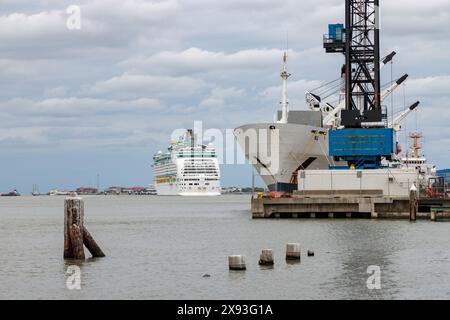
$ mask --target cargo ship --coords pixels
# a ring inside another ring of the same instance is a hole
[[[247,159],[251,163],[270,191],[290,193],[298,187],[297,183],[298,171],[303,170],[324,170],[336,167],[344,167],[349,164],[344,161],[337,161],[329,154],[329,131],[342,128],[341,112],[345,111],[346,103],[346,71],[345,64],[340,71],[340,78],[324,84],[305,93],[306,108],[302,110],[291,110],[288,98],[288,80],[291,75],[288,71],[287,65],[288,55],[286,51],[283,57],[283,64],[280,76],[282,81],[281,100],[281,109],[276,112],[274,121],[270,122],[246,124],[234,129],[234,134]],[[329,28],[329,34],[324,36],[324,46],[328,52],[342,52],[345,41],[343,39],[345,32],[343,24],[331,24]],[[375,125],[393,128],[396,133],[401,130],[400,122],[419,106],[419,101],[402,110],[388,121],[387,115],[378,122],[361,123],[362,127]],[[381,103],[408,78],[406,74],[388,84],[380,94]],[[380,69],[391,62],[397,52],[393,52],[380,59]],[[276,151],[268,155],[268,150]],[[272,131],[277,133],[271,135]],[[277,147],[273,148],[275,142]],[[386,111],[382,111],[385,116]]]

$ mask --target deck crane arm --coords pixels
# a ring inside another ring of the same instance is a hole
[[[392,61],[393,57],[397,54],[395,53],[397,52],[393,51],[385,57],[381,62],[380,69],[384,67],[387,64]]]
[[[337,107],[335,108],[324,118],[323,122],[324,126],[330,126],[335,118],[339,112],[345,109],[345,101],[341,101]],[[408,77],[407,73],[400,78],[396,81],[388,88],[381,93],[381,102],[400,86]]]
[[[381,94],[381,101],[382,101],[388,96],[396,89],[408,78],[408,74],[406,74],[404,75],[396,81],[388,88]]]
[[[415,110],[420,103],[418,100],[417,102],[416,102],[408,108],[401,112],[389,125],[389,127],[391,127],[397,132],[401,130],[401,124],[400,126],[401,121],[407,117],[411,112]]]

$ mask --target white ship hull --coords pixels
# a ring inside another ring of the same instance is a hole
[[[331,166],[338,165],[342,163],[335,163],[333,159],[328,156],[328,137],[327,130],[323,128],[299,124],[289,123],[284,124],[280,123],[260,123],[244,125],[235,129],[235,134],[241,148],[244,152],[246,157],[252,164],[267,186],[272,191],[291,191],[296,183],[296,175],[298,170],[314,170],[327,169]],[[271,128],[278,130],[279,136],[278,170],[267,170],[262,162],[257,160],[265,157],[260,154],[260,150],[271,150],[272,141],[257,141],[258,146],[252,146],[242,138],[242,135],[253,130],[266,132],[270,132]]]
[[[162,196],[220,196],[221,194],[220,190],[220,186],[218,186],[213,189],[210,187],[200,187],[201,189],[197,187],[193,189],[186,188],[182,188],[176,183],[168,184],[160,184],[156,187],[157,195]]]
[[[179,194],[178,187],[176,183],[159,183],[155,188],[158,196],[168,196],[177,195]]]

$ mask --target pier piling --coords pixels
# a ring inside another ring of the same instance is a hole
[[[271,249],[264,249],[261,254],[260,256],[259,265],[267,266],[269,265],[273,265],[274,263],[274,259],[273,250]]]
[[[85,227],[83,225],[83,242],[86,247],[92,255],[94,257],[105,257],[105,255],[94,239]]]
[[[243,255],[232,255],[228,257],[229,265],[229,269],[232,270],[246,270],[246,268],[245,259]]]
[[[85,256],[83,246],[83,235],[81,231],[80,227],[75,224],[72,224],[69,228],[70,239],[71,243],[73,258],[74,259],[80,260],[84,260]]]
[[[298,243],[288,243],[286,246],[286,260],[300,260],[300,244]]]
[[[430,215],[431,222],[432,221],[437,221],[436,215],[436,211],[435,210],[431,210]]]
[[[71,259],[84,260],[85,258],[83,243],[86,246],[93,257],[104,257],[105,255],[87,230],[84,225],[84,200],[75,193],[73,193],[65,199],[64,206],[64,254],[63,252],[64,259]]]
[[[409,206],[410,208],[410,221],[416,221],[416,219],[418,208],[417,189],[414,184],[413,184],[410,190]]]

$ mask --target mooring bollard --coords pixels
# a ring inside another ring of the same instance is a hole
[[[286,246],[286,260],[300,260],[300,244],[298,243],[288,243]]]
[[[84,202],[81,197],[78,197],[76,193],[73,193],[65,199],[64,208],[65,213],[64,220],[64,259],[76,259],[81,260],[85,259],[83,244],[88,248],[93,257],[104,257],[105,255],[87,230],[84,225]]]
[[[229,269],[232,270],[246,270],[245,259],[243,255],[233,255],[228,257],[229,265]]]
[[[264,249],[261,254],[260,256],[259,265],[272,265],[274,264],[274,260],[273,251],[272,249]]]
[[[431,208],[430,217],[431,221],[436,221],[436,211],[432,209]]]

